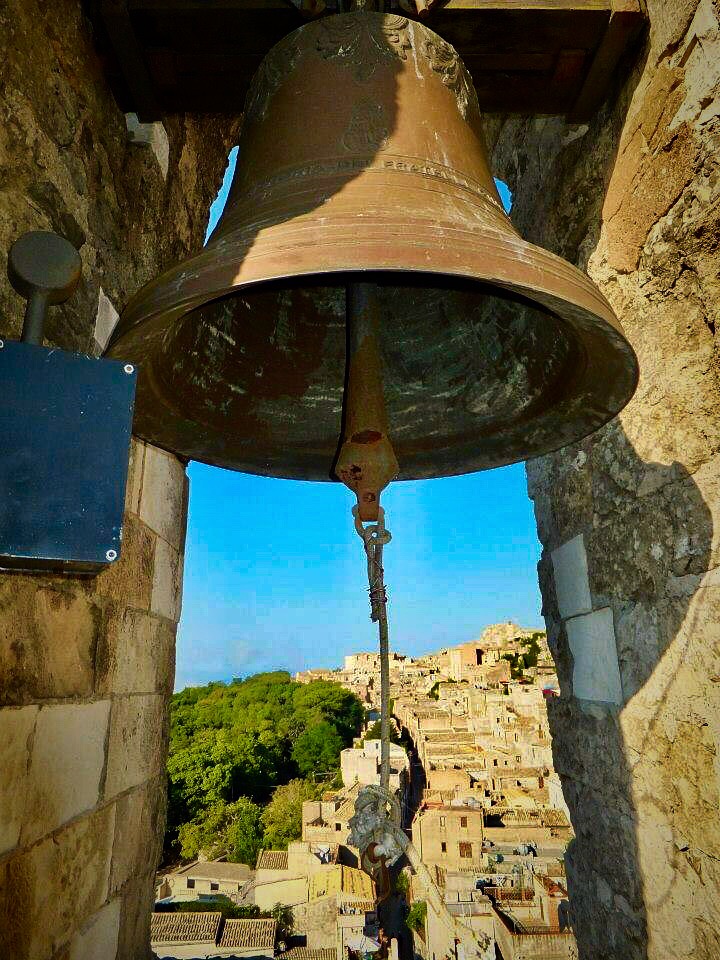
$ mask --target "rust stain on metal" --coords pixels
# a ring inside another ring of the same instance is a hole
[[[355,280],[347,286],[347,339],[348,345],[344,435],[335,470],[337,477],[356,494],[360,521],[377,521],[381,492],[399,473],[399,465],[388,435],[388,421],[384,397],[381,357],[378,338],[381,288],[374,284]]]

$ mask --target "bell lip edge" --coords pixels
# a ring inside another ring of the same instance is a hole
[[[400,257],[397,264],[385,262],[379,266],[347,265],[325,269],[317,267],[307,269],[297,265],[287,272],[269,271],[243,278],[238,275],[248,258],[240,263],[233,282],[219,285],[214,288],[175,298],[170,307],[157,302],[153,310],[140,309],[148,300],[148,294],[159,286],[168,286],[179,273],[186,273],[190,264],[201,258],[206,258],[209,252],[206,247],[193,257],[171,268],[141,288],[130,298],[108,342],[104,355],[111,355],[115,346],[139,324],[151,322],[169,313],[173,322],[207,304],[246,289],[269,283],[311,276],[329,276],[347,273],[405,273],[443,276],[496,286],[529,300],[572,325],[572,319],[549,307],[536,296],[540,293],[572,305],[594,320],[607,323],[625,342],[635,356],[635,351],[625,335],[623,327],[612,306],[589,276],[573,264],[539,246],[519,238],[515,241],[528,255],[521,261],[543,259],[558,266],[566,276],[565,280],[556,274],[541,288],[525,282],[512,271],[472,271],[467,265],[455,266],[449,263],[440,268],[423,265],[404,266]],[[365,245],[355,244],[351,249],[355,255]],[[176,282],[173,286],[178,294],[180,285]],[[519,258],[508,263],[520,263]],[[482,267],[482,253],[478,258]],[[539,270],[543,265],[534,263]],[[503,244],[497,244],[504,251]]]

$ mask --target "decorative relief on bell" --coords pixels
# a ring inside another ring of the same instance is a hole
[[[264,117],[270,100],[288,74],[292,72],[302,51],[300,42],[301,35],[300,31],[295,31],[276,44],[267,54],[253,77],[246,96],[244,111],[246,120],[260,121]]]
[[[371,99],[366,99],[358,102],[355,106],[348,126],[342,138],[342,145],[349,151],[359,153],[374,152],[386,146],[390,132],[383,105]]]
[[[469,107],[473,107],[476,114],[480,113],[476,91],[466,67],[453,47],[435,35],[433,39],[423,40],[422,49],[432,70],[441,75],[443,83],[455,94],[459,110],[464,119],[467,119]]]
[[[363,83],[371,80],[380,62],[396,58],[404,62],[407,58],[407,51],[412,48],[408,28],[409,22],[406,18],[396,15],[369,16],[363,12],[325,18],[317,24],[319,28],[315,48],[325,60],[338,60],[350,68],[355,79]]]

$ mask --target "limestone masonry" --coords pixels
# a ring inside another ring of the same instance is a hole
[[[582,443],[528,464],[528,485],[544,550],[539,569],[548,646],[539,635],[537,664],[524,663],[535,633],[504,624],[478,640],[415,661],[396,652],[391,665],[396,724],[408,761],[398,756],[396,789],[417,858],[407,882],[417,956],[494,958],[496,944],[505,959],[581,957],[585,960],[716,960],[720,955],[720,428],[719,337],[720,85],[719,0],[645,0],[649,26],[638,47],[617,68],[615,89],[586,126],[551,117],[486,117],[494,171],[513,191],[513,219],[523,234],[586,269],[611,303],[640,360],[640,389],[622,415]],[[10,960],[149,960],[154,881],[164,827],[167,706],[174,679],[175,630],[179,619],[188,489],[184,464],[163,451],[133,442],[121,560],[94,580],[0,573],[0,958]],[[54,230],[76,244],[83,261],[83,280],[74,299],[49,314],[47,343],[99,356],[124,305],[143,284],[201,246],[208,213],[241,120],[179,115],[149,126],[119,112],[79,0],[5,0],[0,5],[0,252],[25,230]],[[223,884],[233,895],[270,905],[281,888],[309,942],[298,957],[334,960],[323,939],[347,947],[379,929],[378,891],[345,842],[360,780],[330,793],[304,812],[303,838],[286,851],[263,851],[250,879],[185,875],[171,883]],[[196,935],[214,949],[272,951],[273,920],[224,928],[216,914],[175,929],[155,918],[154,937]],[[354,690],[372,712],[378,705],[377,656],[352,656],[334,676]],[[18,337],[23,305],[6,283],[0,285],[0,337]],[[348,775],[374,779],[378,768],[366,740],[348,762]],[[613,0],[613,17],[622,17],[626,0]]]

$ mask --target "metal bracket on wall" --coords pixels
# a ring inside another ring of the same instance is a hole
[[[29,232],[18,239],[9,250],[7,274],[14,289],[27,300],[21,341],[0,340],[0,376],[5,398],[0,410],[0,569],[39,572],[94,574],[119,558],[137,372],[133,364],[100,359],[42,346],[47,307],[65,302],[73,294],[81,278],[82,263],[77,250],[65,239],[49,232]]]

